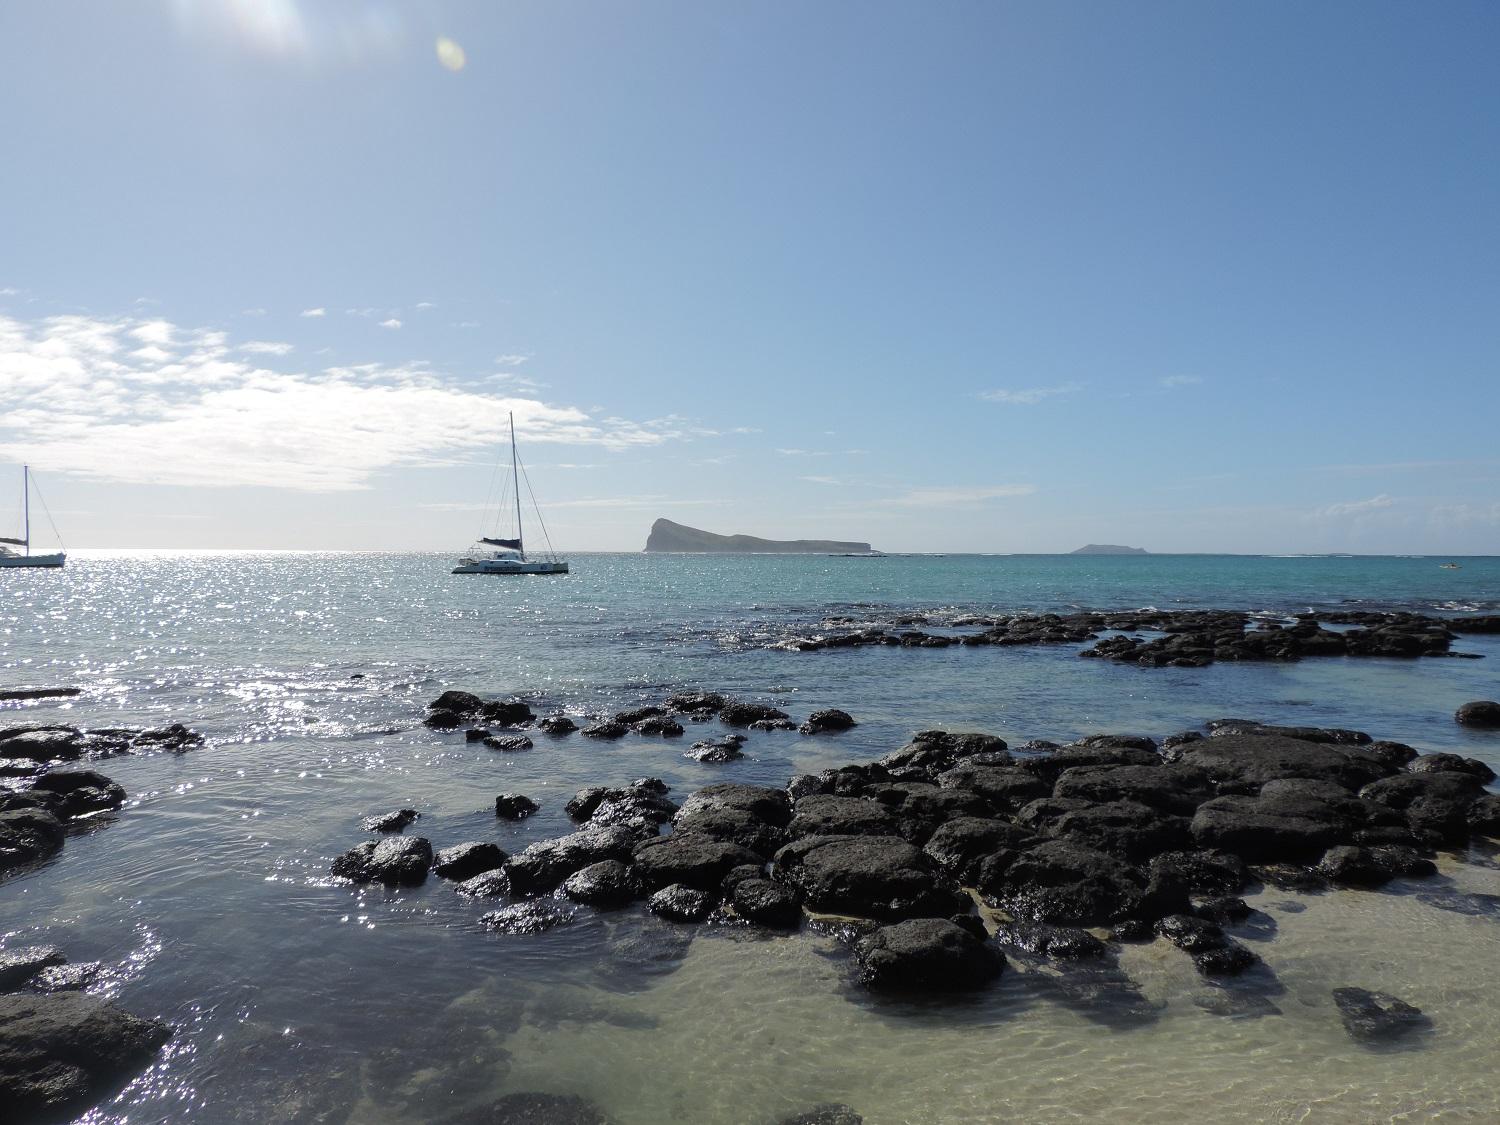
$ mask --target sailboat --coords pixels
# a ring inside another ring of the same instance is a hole
[[[553,554],[538,507],[537,519],[548,548],[544,559],[527,558],[524,546],[519,486],[521,475],[524,471],[517,454],[513,413],[509,417],[511,453],[511,475],[513,487],[515,525],[513,538],[481,536],[476,543],[452,570],[452,574],[501,574],[506,575],[527,574],[548,575],[569,573],[569,563]]]
[[[21,538],[0,537],[0,568],[62,568],[67,556],[61,551],[43,554],[32,554],[30,544],[31,535],[30,522],[30,495],[32,490],[29,467],[23,465],[23,532]],[[22,548],[24,553],[16,551],[17,547]]]

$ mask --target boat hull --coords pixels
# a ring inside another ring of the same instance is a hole
[[[66,555],[62,552],[53,554],[22,556],[0,556],[0,568],[62,568],[65,564]]]
[[[567,562],[534,561],[478,560],[470,563],[461,563],[452,570],[452,574],[535,575],[569,574],[569,566]]]

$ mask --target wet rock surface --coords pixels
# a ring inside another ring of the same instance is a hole
[[[1455,721],[1461,725],[1482,729],[1500,729],[1500,702],[1489,700],[1465,703],[1455,711]]]
[[[445,878],[462,881],[501,867],[508,857],[498,845],[488,842],[470,842],[441,849],[436,853],[432,867],[434,873]]]
[[[67,959],[62,950],[55,946],[37,945],[0,950],[0,992],[14,991],[25,985],[45,969],[65,964]]]
[[[497,817],[509,820],[523,820],[539,810],[538,804],[528,796],[516,793],[500,793],[495,799],[495,813]]]
[[[1004,955],[966,929],[946,919],[912,919],[883,927],[855,942],[858,978],[868,988],[887,991],[914,992],[971,990],[980,987],[1001,973],[1005,963]]]
[[[429,841],[420,837],[396,837],[361,844],[335,859],[331,868],[331,873],[358,883],[380,882],[389,885],[413,885],[423,882],[433,862],[433,854]]]
[[[0,1103],[15,1122],[59,1122],[68,1120],[115,1091],[147,1065],[171,1035],[171,1028],[157,1021],[140,1019],[103,1000],[75,991],[48,994],[20,993],[0,996]]]
[[[366,831],[384,833],[400,833],[422,815],[414,809],[401,809],[364,818],[361,822],[361,828]]]
[[[488,929],[507,934],[521,935],[541,933],[569,923],[575,918],[575,912],[546,901],[528,901],[507,906],[481,916],[480,923]]]

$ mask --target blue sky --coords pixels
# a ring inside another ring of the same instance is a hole
[[[1049,551],[1105,540],[1163,551],[1500,552],[1500,223],[1500,8],[1492,3],[460,4],[60,0],[0,5],[0,475],[29,459],[70,546],[461,548],[472,538],[508,409],[556,542],[579,549],[638,549],[657,515],[725,532],[867,539],[886,549]],[[0,523],[13,522],[16,487],[0,485]]]

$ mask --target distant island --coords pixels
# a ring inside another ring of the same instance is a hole
[[[776,541],[745,535],[722,535],[682,525],[668,519],[657,519],[652,525],[645,548],[646,552],[735,553],[837,554],[842,553],[873,553],[869,542],[853,542],[818,540]]]
[[[1069,553],[1079,555],[1144,555],[1149,553],[1146,549],[1142,548],[1109,544],[1088,544]]]

